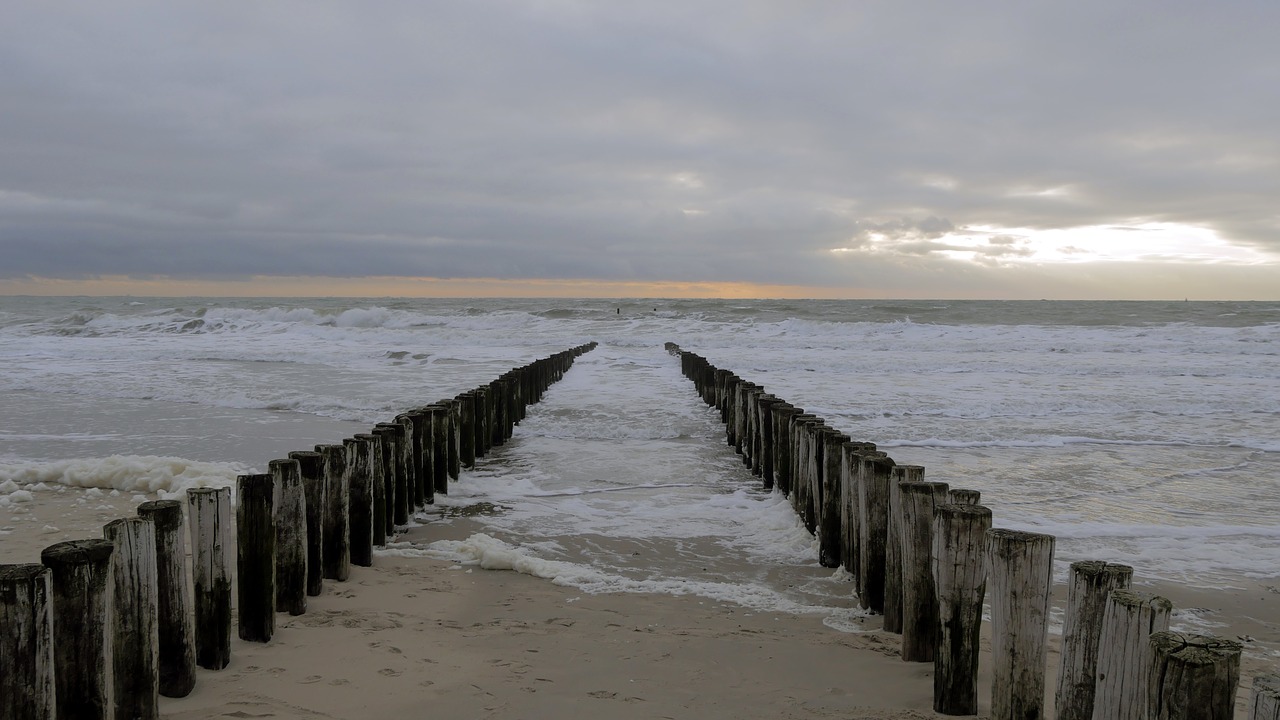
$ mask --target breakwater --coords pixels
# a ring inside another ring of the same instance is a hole
[[[372,565],[374,547],[382,545],[477,460],[508,440],[525,411],[595,343],[588,343],[530,362],[472,390],[404,412],[344,441],[291,452],[269,464],[269,472],[238,476],[233,505],[230,487],[189,489],[185,504],[175,499],[140,504],[137,517],[115,519],[104,527],[104,538],[65,541],[43,549],[40,562],[0,566],[0,720],[66,718],[159,718],[158,697],[185,697],[197,684],[197,668],[220,670],[230,662],[233,620],[242,641],[268,642],[275,633],[275,613],[305,614],[307,597],[321,594],[326,583],[347,581],[352,565]]]
[[[925,481],[924,467],[899,464],[869,441],[853,438],[740,376],[670,342],[666,345],[703,401],[719,411],[728,440],[763,486],[785,495],[806,527],[817,539],[819,563],[850,572],[861,607],[883,615],[884,630],[902,635],[902,660],[934,663],[934,710],[947,715],[970,715],[978,712],[977,677],[984,602],[990,609],[992,696],[991,716],[997,720],[1046,717],[1046,662],[1054,545],[1053,536],[994,527],[992,515],[976,491]],[[1162,597],[1130,590],[1133,567],[1102,561],[1082,561],[1071,564],[1057,690],[1053,699],[1057,718],[1232,718],[1238,681],[1241,644],[1223,637],[1169,632],[1170,601]],[[1255,679],[1250,720],[1275,718],[1277,679],[1269,675]]]

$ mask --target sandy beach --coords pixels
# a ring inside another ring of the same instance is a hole
[[[815,617],[763,612],[698,597],[623,593],[591,595],[518,572],[484,570],[426,557],[405,557],[383,552],[371,568],[355,568],[347,583],[328,582],[303,616],[277,615],[277,633],[268,645],[234,641],[231,665],[219,672],[200,670],[195,691],[186,698],[161,700],[164,717],[187,720],[226,718],[364,718],[388,715],[413,717],[436,713],[461,718],[555,718],[589,716],[616,718],[932,718],[932,666],[900,662],[897,637],[877,631],[878,619],[867,620],[865,632],[838,632]],[[0,562],[36,562],[41,548],[64,539],[95,536],[105,521],[128,514],[144,496],[47,486],[31,492],[31,500],[0,508]],[[1247,638],[1237,716],[1243,718],[1252,676],[1278,670],[1280,593],[1265,586],[1215,593],[1163,586],[1149,588],[1171,596],[1176,607],[1196,609],[1175,618],[1175,624],[1200,623],[1223,636]],[[415,545],[470,536],[480,525],[462,517],[447,522],[416,525],[397,540]],[[982,710],[988,706],[987,665],[981,679]],[[1056,662],[1050,655],[1049,696]]]

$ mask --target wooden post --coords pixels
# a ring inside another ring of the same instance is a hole
[[[1280,720],[1280,675],[1266,675],[1254,677],[1251,711],[1249,720]]]
[[[1149,686],[1148,703],[1149,716],[1155,720],[1220,720],[1233,718],[1236,691],[1239,680],[1242,645],[1234,641],[1214,636],[1159,631],[1150,636],[1154,663]]]
[[[976,505],[980,504],[981,495],[980,491],[960,488],[951,488],[948,494],[948,504],[959,504]]]
[[[433,415],[424,409],[412,409],[407,414],[412,418],[414,438],[413,443],[415,485],[413,495],[415,509],[421,509],[434,502],[434,462],[433,458],[434,442],[432,427]]]
[[[889,492],[888,525],[886,530],[885,599],[883,622],[883,628],[886,632],[901,633],[903,608],[902,591],[903,574],[902,559],[902,533],[898,517],[901,511],[900,486],[902,482],[920,482],[924,480],[924,467],[916,465],[897,465],[891,469]]]
[[[323,586],[323,533],[325,518],[327,495],[326,479],[322,455],[313,451],[293,451],[287,454],[289,458],[298,461],[304,499],[306,539],[306,563],[305,590],[307,595],[314,596],[321,594]]]
[[[1152,633],[1168,629],[1172,605],[1168,598],[1125,590],[1113,590],[1107,599],[1099,636],[1093,715],[1093,720],[1147,720],[1148,685],[1153,656],[1149,638]]]
[[[991,713],[992,720],[1037,720],[1044,717],[1047,630],[1052,582],[1052,562],[1055,542],[1053,536],[998,528],[987,531],[991,614],[993,679]]]
[[[41,564],[0,564],[0,653],[0,720],[54,720],[56,713],[53,604],[51,600],[51,572]]]
[[[430,413],[432,433],[432,456],[433,468],[432,473],[433,485],[427,494],[428,503],[434,504],[435,495],[447,495],[449,476],[449,458],[450,444],[449,440],[450,412],[449,407],[437,404],[424,408]],[[508,383],[508,393],[513,385]]]
[[[488,411],[489,403],[488,395],[489,391],[487,386],[481,386],[472,390],[474,443],[476,457],[480,458],[485,456],[490,448],[490,441],[491,433],[489,427],[490,420]]]
[[[933,566],[935,510],[946,505],[948,484],[935,482],[907,482],[899,485],[900,515],[902,546],[902,633],[901,658],[909,662],[934,662],[939,639],[939,601],[935,583]]]
[[[1055,699],[1056,720],[1091,720],[1093,713],[1099,637],[1108,595],[1114,590],[1129,588],[1134,568],[1128,565],[1112,564],[1101,561],[1078,561],[1070,565],[1071,574],[1061,647],[1061,657]]]
[[[321,554],[324,579],[344,581],[349,577],[351,560],[350,549],[349,487],[347,473],[347,459],[344,446],[338,444],[316,445],[316,451],[321,454],[325,477],[326,499],[322,536],[324,545]]]
[[[274,505],[274,478],[268,474],[238,475],[237,482],[237,573],[239,636],[242,640],[254,642],[269,642],[274,634],[275,602],[275,579],[276,533],[273,525]]]
[[[473,392],[464,392],[457,396],[459,413],[459,449],[461,466],[467,468],[474,468],[476,457],[474,419],[474,405]]]
[[[375,525],[375,544],[385,546],[387,540],[391,539],[395,534],[394,513],[396,476],[398,472],[398,460],[399,454],[397,444],[399,425],[380,423],[373,428],[373,434],[379,438],[379,454],[381,461],[381,499],[383,515],[380,524],[383,534],[382,541],[378,542],[378,525]]]
[[[978,710],[977,687],[981,624],[986,582],[985,566],[986,534],[992,523],[991,511],[986,506],[945,504],[937,508],[934,522],[932,564],[938,602],[938,646],[934,658],[934,711],[948,715],[976,715]]]
[[[195,648],[197,665],[205,669],[220,670],[230,662],[231,588],[229,551],[231,547],[230,488],[194,488],[187,491],[189,530],[191,535],[195,620]]]
[[[371,500],[371,546],[381,547],[386,545],[387,528],[385,520],[386,506],[383,454],[383,440],[375,429],[369,433],[356,435],[356,439],[362,439],[367,442],[369,453],[369,469]]]
[[[840,470],[841,484],[841,494],[842,558],[845,569],[852,574],[856,584],[858,578],[860,558],[859,536],[860,508],[860,499],[861,459],[864,454],[876,451],[873,443],[847,441],[842,443],[840,448],[841,460]]]
[[[269,462],[269,471],[273,478],[276,507],[274,522],[276,534],[275,589],[276,593],[275,610],[297,616],[307,612],[307,512],[300,463],[297,459],[276,459]]]
[[[882,613],[885,605],[885,587],[890,474],[895,462],[882,452],[872,452],[862,455],[858,486],[859,494],[859,547],[858,580],[860,604],[862,608]]]
[[[850,441],[848,437],[829,427],[823,427],[820,454],[817,461],[821,466],[821,485],[819,529],[819,562],[823,567],[834,568],[841,566],[842,534],[842,513],[841,460],[843,443]]]
[[[345,453],[347,462],[346,473],[348,484],[349,511],[348,524],[350,536],[349,549],[351,565],[370,567],[372,563],[374,505],[373,501],[372,452],[371,443],[368,435],[358,435],[344,440]]]
[[[448,474],[451,479],[456,481],[460,476],[461,468],[461,402],[456,399],[448,399],[440,402],[448,409]],[[524,418],[524,409],[522,404],[521,417]],[[447,492],[447,485],[444,492]]]
[[[51,571],[54,626],[53,643],[58,717],[67,720],[78,718],[105,720],[111,712],[110,687],[107,670],[109,666],[109,612],[110,564],[113,544],[107,540],[89,539],[62,542],[46,547],[41,554],[42,563]],[[0,669],[0,688],[11,673]],[[16,697],[8,689],[0,690],[0,697]],[[0,651],[0,666],[4,665],[4,657],[13,655],[6,651]]]
[[[112,650],[114,717],[118,720],[154,719],[159,717],[158,680],[157,576],[155,527],[152,520],[134,517],[115,520],[104,526],[104,537],[113,543],[112,564],[113,589],[111,603],[113,617]]]
[[[416,483],[414,456],[414,421],[409,415],[403,414],[396,417],[396,424],[401,428],[397,438],[398,461],[394,513],[394,523],[398,528],[407,526],[410,515],[414,507],[414,490]]]
[[[774,485],[778,491],[785,495],[791,491],[790,472],[791,448],[788,432],[790,418],[801,411],[797,408],[787,403],[776,403],[771,410],[771,418],[773,422],[773,451],[774,467],[773,471]]]
[[[143,502],[138,508],[138,516],[152,520],[154,525],[157,570],[159,694],[166,697],[179,698],[189,695],[196,682],[194,631],[187,580],[182,502],[173,499]]]

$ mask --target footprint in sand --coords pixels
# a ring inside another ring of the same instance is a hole
[[[300,684],[312,684],[323,680],[323,677],[318,675],[310,675],[299,681]]]
[[[340,686],[350,684],[350,680],[340,678],[339,679],[335,679],[327,683],[332,686]]]
[[[384,668],[379,670],[378,669],[378,674],[388,677],[400,677],[404,672],[390,668]]]

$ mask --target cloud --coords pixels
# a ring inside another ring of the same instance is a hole
[[[1185,251],[1173,228],[1203,228],[1221,238],[1223,261],[1280,257],[1280,139],[1273,133],[1280,102],[1267,91],[1280,67],[1270,37],[1280,9],[1266,4],[1085,4],[1011,7],[994,3],[857,4],[498,2],[213,4],[193,7],[123,0],[110,5],[21,3],[0,30],[0,93],[7,99],[0,126],[0,276],[90,277],[108,274],[210,278],[280,275],[578,278],[623,281],[743,282],[874,288],[883,276],[935,295],[969,291],[972,276],[993,292],[1028,291],[1018,263],[1108,257],[1086,241],[1043,240],[1043,233],[1104,226],[1151,228],[1147,247],[1129,259],[1155,264],[1205,260]],[[1096,287],[1060,267],[1065,286]]]

